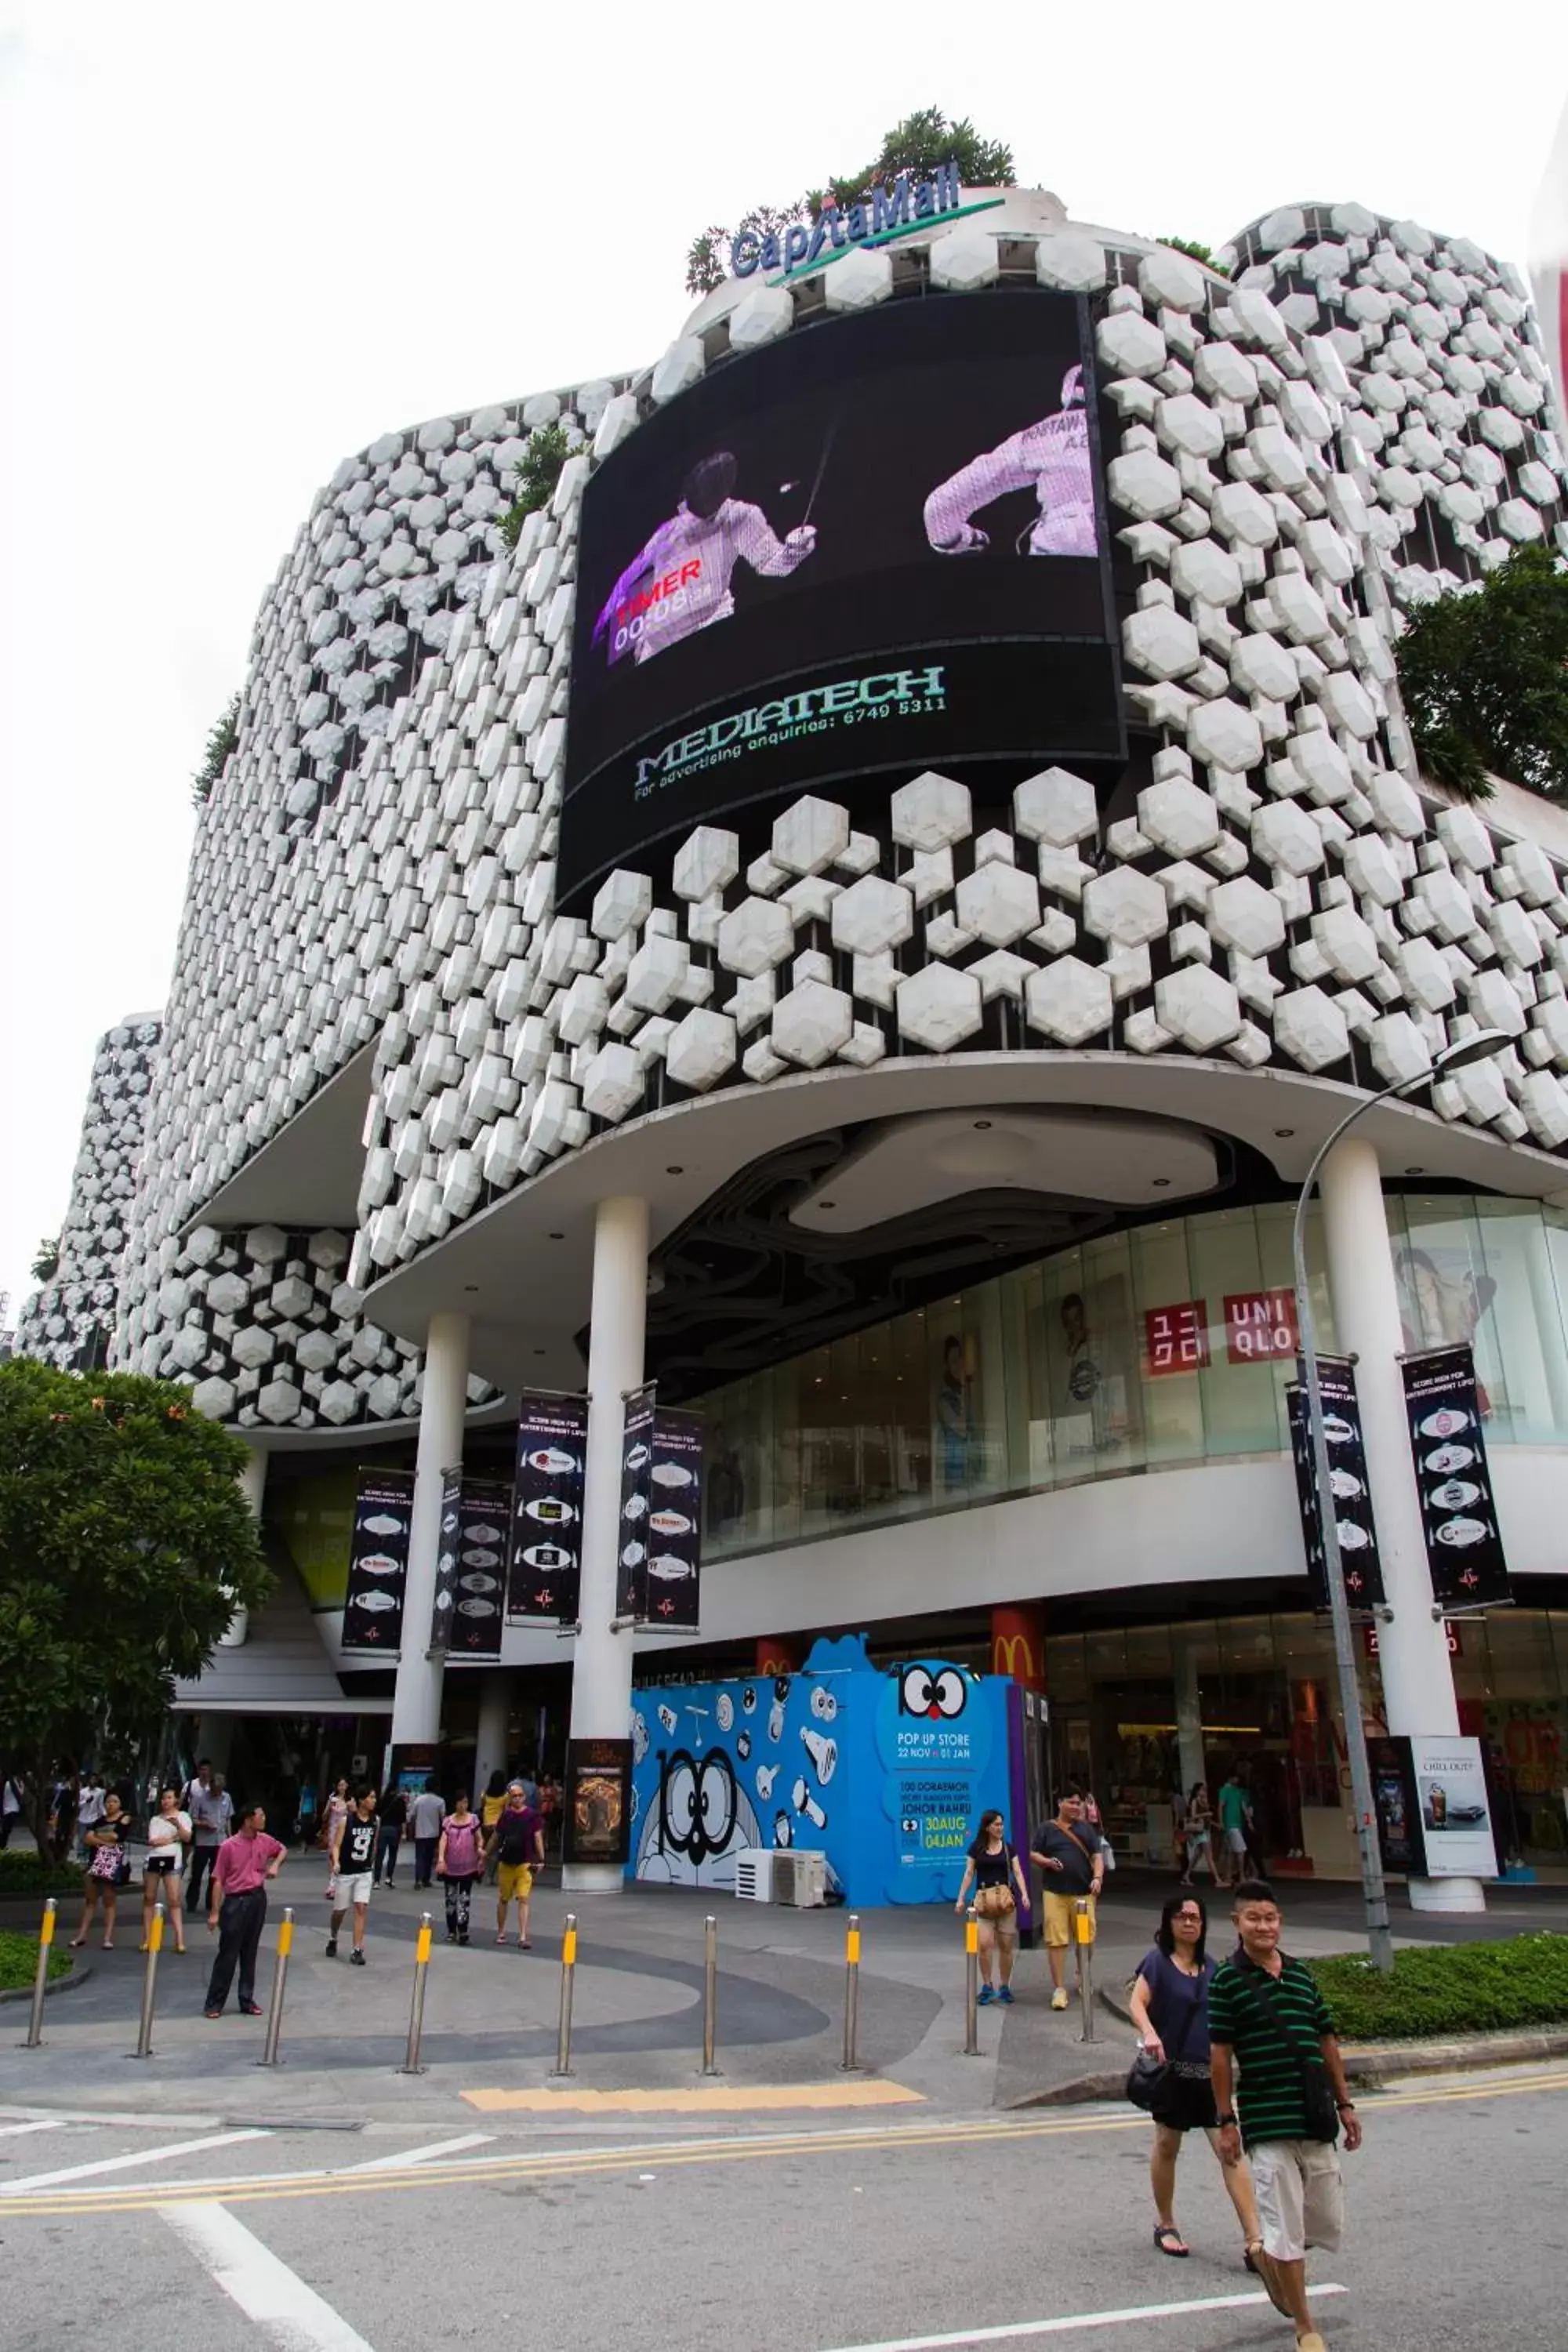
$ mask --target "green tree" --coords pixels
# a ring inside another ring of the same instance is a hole
[[[1519,548],[1477,588],[1447,594],[1416,609],[1396,649],[1399,684],[1417,759],[1429,776],[1469,798],[1488,797],[1497,774],[1554,800],[1568,801],[1568,576],[1544,546]]]
[[[221,777],[226,763],[237,746],[241,695],[236,692],[209,732],[202,762],[192,777],[193,800],[198,807],[205,803]]]
[[[31,1268],[32,1278],[40,1283],[50,1283],[58,1274],[60,1253],[60,1241],[58,1235],[52,1237],[46,1237],[40,1241]]]
[[[1215,268],[1213,250],[1207,245],[1176,236],[1164,236],[1154,241],[1182,253],[1211,269]]]
[[[138,1738],[154,1730],[171,1708],[175,1679],[199,1675],[237,1607],[258,1607],[271,1587],[252,1514],[237,1481],[247,1454],[243,1440],[194,1411],[187,1389],[135,1375],[62,1372],[28,1359],[0,1363],[0,1723],[5,1748],[28,1769],[39,1850],[47,1853],[50,1766],[111,1723],[117,1739]]]
[[[514,471],[514,503],[498,526],[506,546],[515,548],[526,516],[542,507],[552,495],[567,458],[586,445],[569,442],[563,424],[556,423],[533,429]]]
[[[923,178],[951,160],[958,163],[960,180],[965,186],[1009,186],[1015,184],[1015,161],[1009,146],[982,137],[968,118],[950,121],[939,107],[913,112],[886,132],[877,158],[858,171],[832,177],[825,186],[784,205],[756,205],[742,215],[735,229],[712,224],[692,241],[687,258],[687,291],[698,299],[724,282],[733,236],[780,234],[792,224],[815,218],[828,202],[846,206],[871,187],[896,179],[901,172]]]

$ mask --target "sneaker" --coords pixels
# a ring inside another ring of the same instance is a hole
[[[981,1985],[977,1997],[977,2006],[984,2006],[993,2003],[996,1997],[994,1988],[989,1983]]]
[[[365,1956],[363,1950],[360,1948],[351,1949],[350,1959],[350,1964],[363,1967],[366,1965]]]
[[[1069,2005],[1068,1996],[1065,1988],[1057,1988],[1053,1992],[1050,2005],[1053,2011],[1066,2011]]]
[[[337,1958],[338,1946],[336,1936],[331,1936],[327,1939],[324,1949],[324,1957],[331,1958]]]
[[[1004,1985],[998,1988],[996,1998],[999,2003],[1012,2006],[1015,1997],[1009,1986]]]

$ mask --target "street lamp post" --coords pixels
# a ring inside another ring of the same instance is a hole
[[[1488,1058],[1510,1042],[1505,1032],[1492,1030],[1468,1035],[1436,1056],[1429,1072],[1390,1085],[1361,1100],[1336,1126],[1313,1157],[1298,1201],[1292,1230],[1292,1254],[1302,1391],[1307,1414],[1342,1706],[1352,1779],[1368,1945],[1373,1964],[1384,1974],[1392,1971],[1394,1961],[1386,1892],[1376,1831],[1371,1778],[1320,1389],[1317,1348],[1309,1294],[1305,1254],[1305,1217],[1322,1164],[1352,1127],[1382,1102],[1412,1093],[1437,1075]]]

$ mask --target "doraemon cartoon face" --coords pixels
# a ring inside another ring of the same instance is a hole
[[[833,1692],[825,1685],[819,1683],[813,1685],[809,1702],[813,1715],[822,1721],[830,1722],[837,1717],[837,1701]]]
[[[899,1712],[910,1716],[923,1717],[931,1721],[954,1720],[963,1714],[968,1702],[969,1687],[967,1675],[957,1666],[919,1664],[903,1666],[899,1676]]]
[[[763,1843],[761,1828],[750,1800],[740,1788],[728,1753],[718,1748],[700,1756],[678,1748],[663,1762],[657,1793],[648,1809],[637,1851],[636,1874],[638,1879],[725,1886],[733,1885],[736,1853]]]

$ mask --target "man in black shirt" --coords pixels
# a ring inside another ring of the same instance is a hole
[[[487,1863],[492,1854],[499,1856],[497,1946],[505,1945],[508,1911],[515,1898],[519,1914],[519,1948],[526,1951],[531,1948],[528,1933],[531,1899],[534,1872],[543,1866],[542,1822],[539,1814],[529,1803],[522,1781],[514,1780],[508,1788],[506,1803],[492,1830],[485,1850]]]
[[[1057,1815],[1034,1839],[1030,1855],[1045,1874],[1045,1937],[1053,1985],[1052,2008],[1062,2011],[1069,2005],[1064,1979],[1066,1951],[1073,1939],[1076,1900],[1088,1897],[1092,1937],[1096,1901],[1104,1879],[1104,1840],[1087,1817],[1082,1796],[1074,1789],[1059,1797]]]
[[[374,1789],[365,1784],[357,1792],[351,1811],[338,1821],[331,1847],[330,1866],[336,1891],[325,1957],[336,1957],[339,1931],[350,1906],[353,1912],[352,1964],[365,1966],[363,1945],[367,1910],[371,1894],[379,1826]]]

